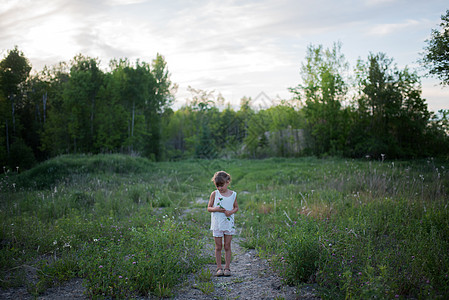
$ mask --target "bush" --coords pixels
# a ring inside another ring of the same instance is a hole
[[[33,152],[31,148],[25,144],[25,143],[22,139],[18,139],[13,143],[11,144],[9,157],[8,162],[9,167],[14,170],[18,167],[23,170],[29,169],[36,164],[36,160]]]
[[[98,155],[94,156],[80,155],[63,155],[44,162],[33,168],[21,174],[16,178],[19,185],[24,187],[41,189],[50,188],[62,182],[69,182],[78,176],[86,177],[95,174],[109,173],[124,174],[137,174],[151,170],[154,166],[147,159],[116,154],[118,155]]]
[[[300,221],[294,224],[286,234],[285,239],[285,247],[283,250],[283,255],[281,258],[282,264],[281,273],[288,284],[293,284],[297,285],[303,282],[314,282],[315,274],[318,268],[318,263],[320,255],[320,245],[318,239],[319,235],[318,228],[313,220],[308,220],[300,219]]]

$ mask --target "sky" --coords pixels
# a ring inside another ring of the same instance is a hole
[[[439,28],[441,17],[449,7],[447,0],[279,0],[221,0],[217,1],[191,0],[0,0],[0,56],[1,60],[16,45],[30,61],[34,71],[39,72],[45,65],[50,66],[62,61],[69,61],[78,54],[99,58],[104,70],[112,58],[123,58],[151,62],[159,53],[165,57],[172,81],[179,85],[174,108],[182,106],[192,95],[187,91],[188,86],[222,95],[227,103],[238,108],[242,96],[250,97],[255,101],[262,96],[273,101],[293,98],[288,89],[301,83],[300,70],[309,45],[331,48],[335,42],[341,42],[341,51],[353,69],[359,58],[366,60],[369,54],[381,52],[392,58],[399,68],[407,66],[422,76],[425,72],[418,62],[432,30]],[[449,87],[443,88],[435,78],[422,78],[423,95],[430,110],[449,109]]]

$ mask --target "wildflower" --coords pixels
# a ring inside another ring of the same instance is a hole
[[[120,274],[119,277],[119,279],[122,279],[123,278]]]
[[[136,264],[136,261],[133,261],[132,265],[133,263],[133,265]]]
[[[94,238],[93,240],[94,242],[98,242],[98,239]]]
[[[56,239],[53,243],[53,245],[56,245],[57,244],[57,240]]]
[[[102,266],[101,264],[99,267],[100,269],[104,267]]]

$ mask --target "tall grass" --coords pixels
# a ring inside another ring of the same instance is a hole
[[[233,175],[232,188],[237,191],[240,208],[236,220],[246,247],[259,249],[259,255],[267,257],[288,284],[318,283],[322,298],[449,298],[449,181],[448,162],[434,160],[381,162],[356,160],[307,158],[291,159],[274,158],[263,160],[199,160],[153,163],[144,159],[117,155],[62,156],[44,163],[24,173],[10,172],[0,178],[1,287],[28,285],[29,291],[36,295],[42,292],[49,286],[76,276],[83,277],[88,294],[93,297],[131,297],[138,294],[172,295],[175,287],[185,274],[200,268],[206,260],[200,255],[201,237],[207,236],[209,214],[194,202],[198,198],[207,199],[213,187],[209,179],[215,171],[223,169]],[[29,282],[25,271],[29,266],[38,270],[36,278]],[[185,209],[199,207],[201,212],[185,214]]]
[[[200,254],[201,238],[200,229],[193,221],[185,222],[179,217],[182,213],[182,207],[188,206],[195,187],[184,182],[190,177],[166,164],[155,165],[144,159],[117,155],[100,155],[96,156],[62,156],[44,163],[22,174],[6,174],[1,178],[0,227],[1,246],[0,251],[1,284],[3,288],[26,285],[31,294],[38,295],[50,286],[77,276],[82,277],[88,294],[94,298],[113,297],[124,298],[139,294],[143,295],[152,294],[160,296],[169,296],[185,275],[202,266],[204,259]],[[27,267],[36,270],[37,275],[32,278],[26,276]]]
[[[297,160],[278,164],[278,175],[256,193],[251,195],[246,203],[249,229],[245,234],[247,238],[246,246],[261,249],[282,272],[288,283],[317,282],[322,288],[322,296],[326,298],[353,298],[364,299],[369,297],[384,298],[416,297],[421,298],[447,298],[449,294],[449,213],[448,208],[449,188],[449,175],[446,163],[430,161],[384,163],[340,160]]]

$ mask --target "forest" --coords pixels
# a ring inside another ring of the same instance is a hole
[[[309,45],[305,57],[299,68],[301,82],[290,88],[291,98],[274,100],[269,107],[256,107],[252,98],[242,97],[239,108],[227,103],[220,93],[189,87],[191,96],[181,108],[174,110],[173,105],[178,85],[172,81],[164,55],[158,54],[150,63],[139,60],[132,62],[126,58],[110,60],[107,70],[100,69],[100,60],[80,54],[68,62],[62,62],[33,73],[30,62],[18,47],[8,51],[0,63],[0,163],[12,169],[28,169],[38,162],[63,154],[123,153],[141,156],[157,161],[193,158],[264,158],[269,157],[328,156],[383,159],[407,159],[423,157],[446,157],[449,146],[449,110],[431,112],[422,96],[421,79],[417,72],[406,67],[402,69],[384,53],[370,53],[366,59],[359,59],[352,69],[341,50],[340,42],[327,49],[321,45]],[[431,37],[423,63],[435,61],[430,55],[434,49]],[[448,68],[434,72],[444,75]]]

